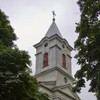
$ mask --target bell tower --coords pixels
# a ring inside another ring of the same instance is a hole
[[[38,43],[33,46],[36,48],[36,69],[35,76],[39,82],[40,84],[40,91],[42,91],[48,93],[50,96],[51,100],[80,100],[77,94],[72,91],[72,87],[74,80],[73,76],[72,78],[71,61],[71,52],[73,49],[69,44],[66,39],[63,38],[55,22],[54,14],[56,14],[53,11],[53,21],[44,38]]]

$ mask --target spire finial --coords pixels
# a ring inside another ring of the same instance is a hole
[[[52,11],[53,17],[53,21],[55,21],[55,15],[56,17],[55,11]]]

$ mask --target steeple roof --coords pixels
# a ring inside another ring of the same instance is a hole
[[[53,21],[45,36],[46,37],[50,37],[56,34],[60,36],[61,38],[62,36],[55,22],[55,19],[53,19]]]

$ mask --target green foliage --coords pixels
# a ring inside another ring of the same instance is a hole
[[[75,87],[78,92],[82,89],[80,88],[85,86],[85,77],[88,80],[90,80],[90,87],[89,91],[91,92],[95,92],[96,94],[100,95],[100,64],[100,0],[78,0],[78,4],[80,8],[81,14],[80,22],[78,24],[77,22],[76,32],[79,33],[78,39],[75,42],[75,48],[78,52],[75,57],[79,61],[77,62],[81,67],[81,69],[76,72],[75,77],[77,81],[76,82],[76,87]]]
[[[16,40],[17,38],[15,34],[14,35],[14,31],[10,24],[9,20],[6,18],[8,18],[5,14],[5,13],[0,10],[0,44],[2,44],[8,47],[10,47],[14,46],[13,40]]]
[[[48,94],[42,92],[38,92],[35,99],[38,100],[50,100]]]
[[[17,46],[16,47],[13,41],[17,39],[16,34],[15,36],[14,31],[10,24],[10,23],[7,18],[8,18],[0,9],[0,100],[49,100],[47,94],[39,92],[38,89],[38,83],[36,79],[32,76],[30,75],[31,71],[30,66],[31,66],[30,55],[29,57],[28,52],[19,50]]]

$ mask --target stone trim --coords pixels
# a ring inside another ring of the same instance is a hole
[[[49,88],[42,84],[40,84],[40,87],[43,87],[47,89],[48,90],[52,91],[53,93],[53,90]]]
[[[71,56],[67,54],[68,57],[71,58],[73,58]]]
[[[73,49],[69,44],[66,39],[60,37],[60,36],[56,34],[50,37],[45,37],[38,43],[34,45],[32,45],[36,48],[40,46],[42,46],[43,42],[46,41],[51,41],[56,38],[57,39],[61,42],[66,42],[64,43],[68,45],[66,45],[68,49],[72,51]]]
[[[49,69],[40,73],[35,75],[35,77],[38,77],[51,71],[52,71],[56,70],[61,72],[61,73],[66,75],[71,79],[74,81],[75,81],[75,79],[67,73],[60,68],[56,66],[56,67]]]
[[[56,90],[63,94],[69,97],[70,98],[72,98],[73,100],[77,100],[76,99],[69,95],[65,93],[60,90]]]
[[[51,89],[42,84],[40,84],[40,87],[43,87],[52,92],[59,92],[69,97],[70,98],[72,98],[73,100],[77,100],[76,99],[69,95],[63,92],[59,89],[54,90],[53,88]],[[63,97],[61,97],[58,95],[55,97],[50,97],[53,99],[60,98],[61,100],[65,100],[67,100],[63,98],[63,99],[61,98]],[[76,98],[76,95],[74,93],[73,94]],[[77,96],[77,97],[78,97],[79,96]]]
[[[55,46],[49,47],[51,49],[55,47],[59,48],[60,51],[62,49],[57,45],[53,45]]]
[[[36,54],[34,55],[36,56],[42,53],[43,52],[40,52]]]
[[[49,84],[47,85],[52,84],[56,84],[56,81],[39,81],[39,84]]]

